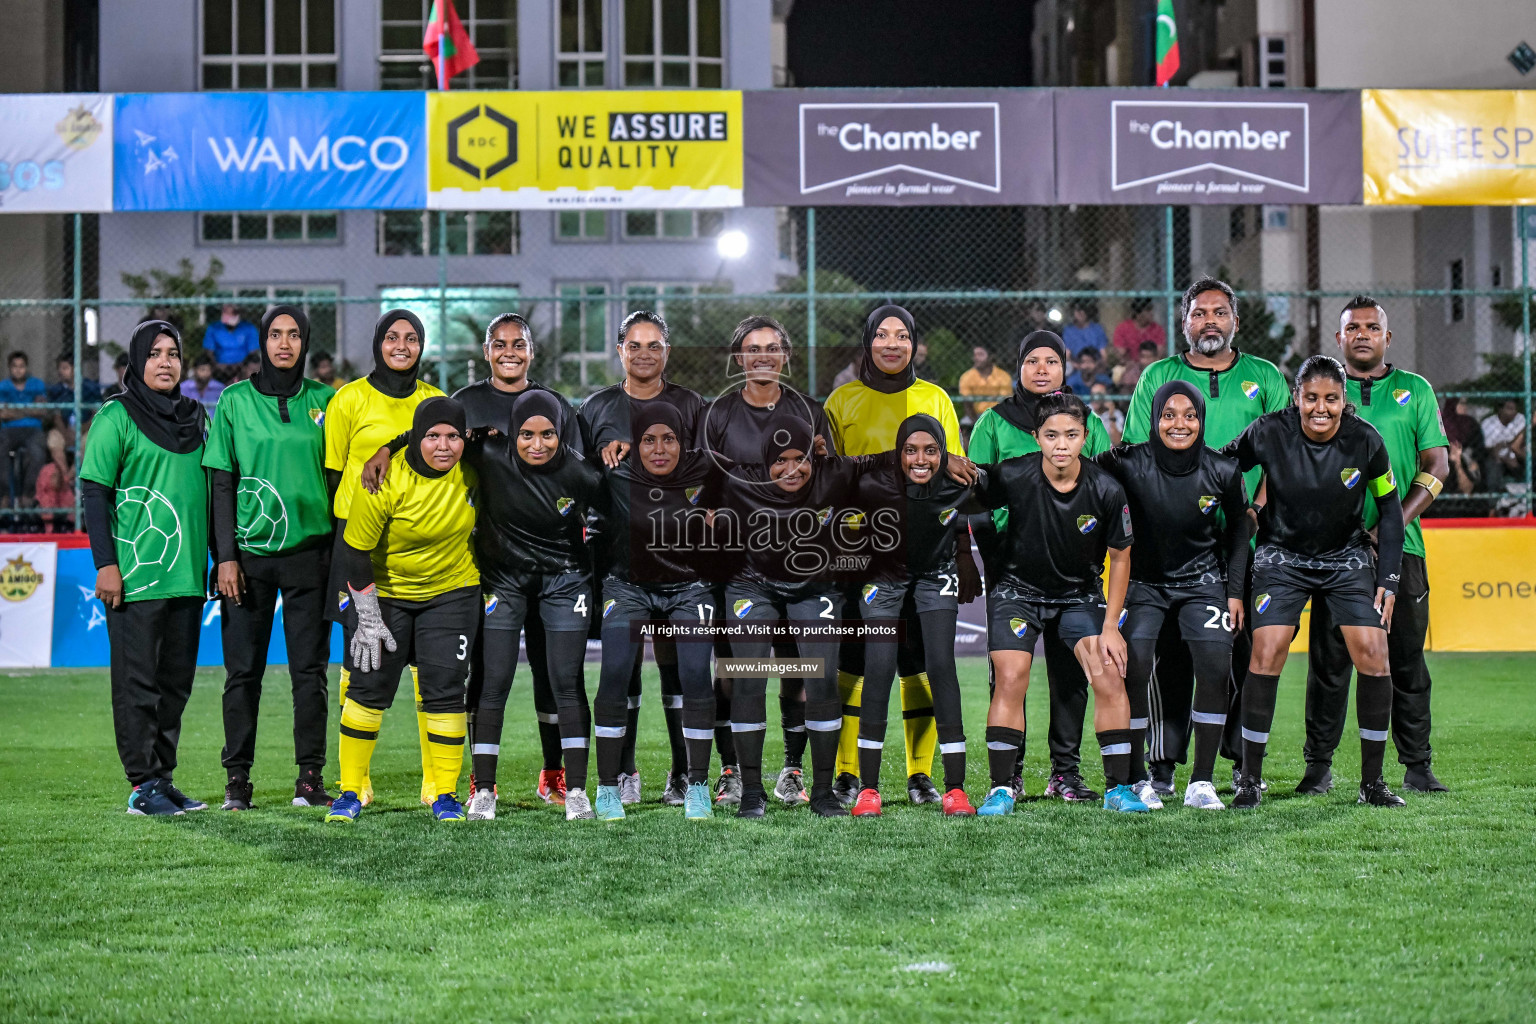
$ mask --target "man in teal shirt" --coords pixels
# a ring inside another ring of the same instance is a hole
[[[1402,503],[1405,537],[1401,581],[1388,639],[1389,662],[1393,684],[1392,731],[1400,762],[1405,766],[1404,789],[1420,792],[1446,791],[1431,769],[1430,726],[1430,678],[1423,654],[1429,614],[1425,548],[1418,518],[1437,496],[1448,471],[1448,443],[1433,390],[1427,379],[1385,362],[1391,338],[1386,310],[1370,296],[1356,296],[1342,309],[1336,340],[1347,371],[1347,400],[1353,403],[1359,416],[1377,429],[1386,444]],[[1305,757],[1308,766],[1297,792],[1322,795],[1332,787],[1331,757],[1340,739],[1347,710],[1351,662],[1340,631],[1332,626],[1326,607],[1314,601],[1310,625]],[[1366,525],[1373,528],[1377,515],[1374,503],[1367,503]]]

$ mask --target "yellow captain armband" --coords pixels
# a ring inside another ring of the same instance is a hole
[[[1426,472],[1420,472],[1413,479],[1413,483],[1424,487],[1431,494],[1432,498],[1437,498],[1443,487],[1443,481]]]
[[[1368,487],[1371,494],[1377,498],[1383,497],[1396,489],[1395,475],[1389,469],[1386,473],[1370,481]]]

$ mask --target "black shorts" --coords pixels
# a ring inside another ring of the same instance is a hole
[[[714,616],[714,597],[709,587],[702,583],[690,584],[678,589],[651,589],[610,577],[603,580],[602,629],[609,630],[620,627],[627,629],[634,622],[683,622],[708,624]]]
[[[1298,627],[1302,610],[1310,600],[1320,599],[1325,602],[1334,626],[1382,627],[1381,616],[1374,606],[1376,586],[1374,567],[1331,569],[1308,568],[1289,565],[1263,565],[1254,567],[1252,574],[1251,625],[1255,629],[1271,626]]]
[[[1061,640],[1071,650],[1082,638],[1102,634],[1106,607],[1102,599],[1092,596],[1062,602],[1046,601],[1000,584],[987,597],[988,629],[988,646],[990,651],[1016,651],[1031,653],[1047,623],[1054,620]]]
[[[482,579],[482,598],[484,629],[521,630],[528,617],[530,605],[537,603],[539,617],[545,630],[556,632],[588,632],[593,602],[591,575],[585,572],[569,572],[557,574],[534,574]]]
[[[1121,629],[1126,640],[1157,640],[1169,615],[1176,616],[1184,642],[1214,642],[1230,646],[1233,641],[1232,623],[1228,608],[1225,583],[1214,583],[1183,587],[1149,584],[1132,581],[1127,590],[1125,617]]]
[[[726,622],[733,624],[742,622],[783,620],[803,622],[824,622],[830,624],[840,619],[842,608],[842,595],[838,590],[812,586],[779,588],[749,579],[729,582],[726,588]]]
[[[904,611],[920,614],[931,611],[958,611],[958,577],[954,574],[925,576],[898,582],[867,582],[857,589],[860,617],[869,620],[902,618]]]
[[[382,650],[382,667],[366,673],[352,670],[348,697],[367,707],[383,709],[391,706],[402,671],[408,665],[418,665],[421,700],[424,704],[443,701],[457,695],[462,702],[470,657],[479,624],[479,585],[459,588],[421,602],[384,597],[379,598],[381,614],[396,643],[396,651]],[[343,652],[350,665],[350,652]]]

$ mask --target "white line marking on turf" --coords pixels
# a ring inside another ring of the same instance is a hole
[[[952,966],[946,962],[934,960],[935,961],[922,961],[906,965],[900,969],[909,972],[932,973],[945,973],[953,970]]]

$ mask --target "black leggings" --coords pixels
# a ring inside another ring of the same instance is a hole
[[[1186,646],[1193,666],[1195,682],[1191,714],[1195,744],[1191,782],[1210,781],[1226,721],[1233,646],[1225,643],[1188,642]],[[1126,679],[1126,689],[1130,710],[1132,740],[1130,780],[1136,782],[1146,778],[1144,744],[1150,707],[1150,689],[1155,671],[1159,669],[1157,654],[1158,638],[1129,640]]]
[[[963,788],[965,769],[965,743],[960,695],[954,653],[957,610],[936,609],[917,613],[921,643],[933,696],[933,710],[945,771],[945,790]],[[893,640],[886,642],[870,642],[864,645],[864,681],[859,723],[859,752],[860,776],[866,788],[878,789],[882,749],[888,723],[890,694],[903,645]]]
[[[495,785],[506,703],[509,697],[519,656],[519,629],[487,629],[482,630],[477,690],[472,708],[474,725],[471,751],[477,789],[490,789]],[[579,735],[584,742],[587,734],[585,712],[586,701],[582,680],[585,633],[547,631],[542,633],[538,647],[545,657],[544,669],[532,673],[534,680],[534,699],[542,730],[544,715],[560,715],[560,746],[567,749],[566,736]],[[574,733],[567,733],[559,694],[562,688],[579,700],[581,715],[573,720]],[[553,694],[541,694],[541,677]],[[577,637],[581,643],[569,642],[568,637]],[[546,700],[555,706],[546,712]],[[530,661],[535,653],[530,643]]]
[[[633,636],[628,622],[602,630],[603,657],[598,692],[594,705],[599,785],[616,786],[621,772],[634,772],[631,704],[637,716],[639,693],[635,681],[643,644]],[[665,704],[680,696],[682,712],[682,737],[686,751],[686,768],[690,784],[707,782],[716,715],[716,701],[711,676],[711,645],[707,642],[683,642],[666,645],[677,660],[662,673],[662,699]],[[680,693],[670,693],[674,681]],[[662,655],[662,645],[657,645],[657,655]]]

